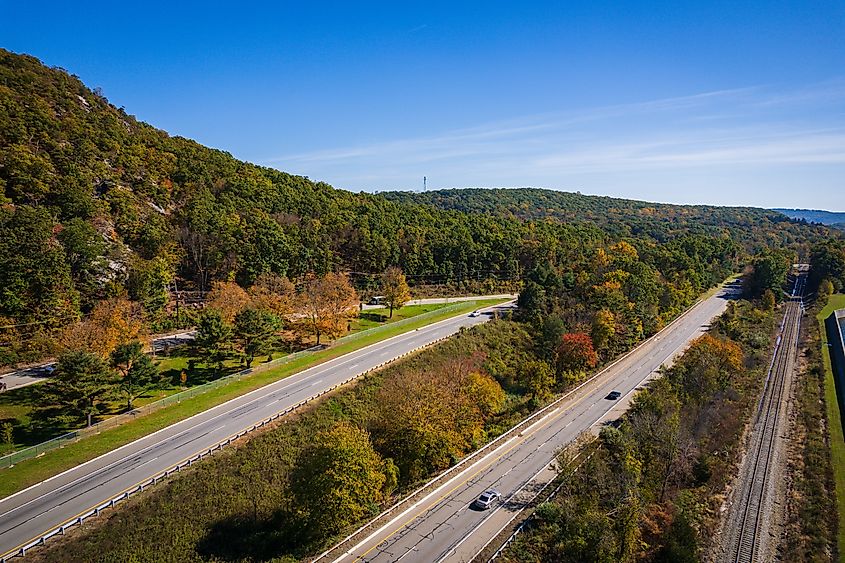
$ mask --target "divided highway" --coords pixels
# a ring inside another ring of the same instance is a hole
[[[711,321],[725,310],[732,291],[726,289],[700,302],[673,323],[601,373],[593,380],[572,392],[518,433],[514,432],[493,450],[443,478],[442,483],[418,500],[412,499],[392,511],[386,524],[381,520],[325,555],[337,562],[394,562],[402,560],[410,562],[470,561],[485,548],[555,475],[553,463],[559,449],[622,408],[630,401],[634,391],[660,367],[673,359],[708,328]],[[487,488],[495,488],[501,493],[503,502],[486,511],[475,510],[470,504]],[[606,399],[610,390],[619,390],[623,396],[618,402]]]
[[[0,561],[19,552],[21,548],[48,532],[56,529],[101,504],[146,481],[178,463],[205,451],[231,436],[294,406],[307,399],[350,379],[419,348],[454,334],[462,328],[486,322],[493,311],[510,306],[506,304],[484,309],[485,314],[474,317],[464,314],[394,337],[311,368],[232,400],[124,446],[0,501]]]

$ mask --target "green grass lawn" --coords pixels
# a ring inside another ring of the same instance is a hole
[[[389,308],[379,308],[362,311],[357,318],[352,321],[352,332],[355,332],[368,329],[391,322],[395,322],[404,319],[443,308],[450,304],[442,304],[410,305],[394,310],[392,318],[389,317]]]
[[[139,417],[128,423],[80,439],[61,448],[47,452],[39,457],[23,461],[10,468],[0,469],[0,498],[4,497],[127,443],[253,390],[318,364],[386,339],[476,309],[499,303],[504,300],[465,302],[456,308],[396,327],[387,326],[384,330],[307,355],[299,357],[284,365],[254,373],[180,402]]]
[[[222,372],[214,365],[205,364],[199,357],[192,356],[190,346],[181,346],[171,350],[169,356],[159,356],[156,361],[160,372],[170,381],[169,385],[151,390],[134,400],[133,407],[141,407],[185,390],[180,385],[180,373],[188,368],[189,361],[196,361],[196,368],[190,371],[187,386],[193,387],[245,368],[238,358],[231,358],[223,362],[224,368]],[[30,413],[37,405],[37,385],[11,390],[0,395],[0,420],[12,421],[19,428],[15,433],[15,444],[0,444],[0,456],[4,454],[36,444],[74,429],[69,427],[45,429],[38,432],[24,431],[30,424]],[[350,333],[352,334],[440,309],[448,304],[433,304],[408,306],[395,310],[391,319],[387,308],[382,308],[363,311],[359,317],[353,320]],[[124,400],[119,398],[106,413],[106,417],[126,411]],[[286,352],[276,351],[270,355],[274,360],[286,355]],[[267,356],[263,355],[252,364],[256,367],[267,360]]]
[[[831,446],[832,465],[836,492],[839,521],[837,539],[841,551],[845,545],[845,438],[843,434],[842,421],[837,399],[834,379],[828,347],[828,343],[824,320],[835,310],[845,308],[845,294],[834,294],[829,300],[827,305],[817,316],[822,337],[822,356],[825,372],[825,394]]]

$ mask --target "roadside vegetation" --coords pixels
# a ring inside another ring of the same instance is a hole
[[[114,298],[98,302],[87,320],[67,326],[60,336],[58,346],[60,351],[54,372],[43,384],[8,391],[0,394],[0,453],[35,444],[189,388],[285,355],[341,336],[439,308],[435,306],[404,308],[411,294],[400,270],[390,270],[389,283],[403,290],[388,302],[398,311],[394,319],[383,309],[359,311],[357,294],[346,277],[334,274],[308,278],[299,291],[286,278],[264,273],[247,292],[232,282],[216,282],[204,308],[194,315],[198,333],[192,344],[165,351],[161,359],[153,359],[146,352],[145,326],[138,306],[125,298]]]
[[[699,561],[705,556],[717,529],[726,488],[735,473],[740,459],[740,440],[745,423],[753,412],[769,363],[772,339],[779,316],[776,307],[792,257],[780,251],[757,255],[743,279],[744,299],[731,303],[726,313],[658,380],[639,393],[618,427],[603,428],[595,452],[581,465],[562,460],[561,467],[571,468],[562,477],[562,489],[552,501],[539,506],[529,527],[506,552],[504,561]],[[797,379],[797,459],[790,468],[792,482],[788,502],[788,524],[780,550],[787,561],[831,561],[837,558],[830,451],[832,447],[838,494],[845,464],[845,447],[832,378],[827,365],[827,387],[819,353],[818,326],[811,326],[807,342],[806,369]],[[810,250],[812,264],[807,291],[817,291],[821,303],[845,284],[845,248],[839,240],[820,242]],[[834,296],[818,318],[845,304],[839,296]]]
[[[439,345],[368,376],[298,416],[250,439],[239,448],[225,451],[128,504],[99,525],[32,555],[45,561],[89,560],[112,561],[178,560],[183,561],[297,559],[316,552],[343,531],[378,512],[395,498],[502,432],[532,410],[530,373],[521,366],[540,361],[532,354],[529,334],[514,321],[500,320],[475,327]],[[142,540],[152,534],[158,539],[153,545]]]
[[[546,283],[522,309],[515,320],[499,320],[473,329],[344,389],[304,414],[248,441],[243,447],[227,451],[118,510],[118,514],[74,538],[50,546],[42,553],[45,560],[83,559],[107,552],[106,560],[154,559],[138,549],[140,538],[157,530],[156,557],[175,560],[264,560],[276,557],[303,558],[318,551],[407,491],[506,430],[561,391],[583,380],[592,370],[613,358],[610,352],[636,344],[614,315],[603,313],[602,301],[566,299],[575,293],[549,282],[557,276],[551,269],[533,271],[530,278]],[[634,248],[622,246],[600,253],[602,268],[582,291],[585,297],[615,293],[622,300],[635,287],[604,283],[607,272],[624,277],[622,272],[640,267]],[[563,318],[563,303],[568,303],[577,316]],[[176,529],[167,523],[180,522]]]
[[[840,519],[843,509],[843,492],[845,485],[845,445],[833,378],[825,348],[824,319],[832,310],[845,306],[845,295],[833,295],[819,312],[822,302],[810,309],[818,322],[808,322],[804,328],[802,371],[796,379],[795,402],[796,417],[794,430],[787,511],[788,518],[782,544],[782,556],[785,561],[816,562],[838,561],[838,545],[843,545]]]
[[[280,366],[254,372],[246,376],[137,418],[128,423],[87,435],[81,439],[32,459],[17,463],[11,468],[0,469],[3,477],[0,481],[0,497],[4,497],[127,443],[217,405],[308,368],[391,337],[437,322],[458,314],[467,313],[478,307],[483,307],[499,303],[500,299],[464,303],[452,308],[435,311],[432,316],[418,320],[414,319],[403,326],[386,325],[381,330],[297,358]]]
[[[568,457],[559,465],[570,468],[562,475],[561,489],[553,500],[539,506],[531,523],[504,554],[503,561],[540,562],[698,561],[717,528],[723,493],[739,462],[740,438],[765,374],[775,323],[775,311],[757,302],[734,301],[708,334],[698,338],[677,362],[639,394],[619,425],[603,427],[594,453],[582,463],[573,465]]]
[[[812,293],[808,311],[815,317],[816,323],[806,323],[805,363],[803,376],[799,378],[796,392],[797,414],[794,442],[797,450],[790,469],[792,478],[788,509],[789,520],[782,547],[784,559],[791,561],[839,561],[845,544],[845,439],[828,345],[824,320],[834,311],[845,307],[845,246],[841,241],[831,240],[816,244],[812,250],[808,290]]]
[[[677,543],[686,550],[711,523],[711,493],[726,477],[744,406],[755,384],[738,366],[758,369],[789,264],[831,231],[764,210],[662,205],[535,190],[435,192],[429,195],[349,193],[319,182],[247,163],[142,123],[61,69],[44,67],[36,58],[0,51],[0,237],[0,365],[10,365],[56,354],[59,360],[56,376],[22,404],[4,404],[0,438],[23,444],[38,434],[87,424],[175,389],[189,386],[404,315],[411,291],[478,293],[520,290],[519,310],[513,319],[491,322],[359,382],[236,448],[230,449],[121,508],[105,521],[35,555],[46,560],[257,560],[306,557],[434,473],[449,466],[553,397],[665,326],[708,289],[745,267],[745,291],[755,301],[734,305],[724,323],[683,362],[638,403],[644,425],[635,435],[625,428],[607,431],[596,475],[620,475],[616,484],[629,493],[605,520],[583,523],[582,529],[615,533],[608,549],[629,555],[637,538],[654,538],[650,558]],[[248,377],[7,470],[0,469],[0,496],[159,428],[303,368],[391,335],[389,326],[376,338],[340,345]],[[150,333],[190,327],[199,331],[192,347],[171,352],[155,368],[140,354]],[[359,302],[377,294],[387,300],[385,315],[359,309]],[[674,441],[666,445],[649,442],[646,426]],[[643,531],[637,522],[641,514],[653,515],[653,529]]]
[[[788,509],[789,521],[783,543],[784,560],[793,561],[839,561],[845,546],[845,438],[831,363],[824,321],[834,311],[845,307],[845,243],[833,239],[815,244],[811,251],[811,268],[808,281],[810,295],[809,310],[818,323],[808,322],[806,328],[804,375],[798,379],[797,398],[797,417],[794,441],[799,452],[794,457],[791,473],[792,480]]]
[[[661,310],[660,292],[648,295],[648,281],[632,280],[634,273],[646,271],[634,246],[622,244],[598,252],[593,273],[582,277],[583,284],[566,287],[558,270],[549,267],[532,270],[516,318],[485,324],[366,378],[301,415],[222,454],[118,509],[116,515],[70,539],[49,546],[40,556],[47,561],[86,559],[100,553],[98,560],[154,560],[236,560],[299,559],[315,553],[401,495],[495,437],[606,362],[670,320],[671,310]],[[715,340],[706,343],[705,365],[715,353],[729,362],[745,361],[734,346]],[[771,311],[755,314],[736,308],[736,318],[758,329],[772,319]],[[159,540],[148,555],[138,545],[154,530]],[[605,307],[610,297],[628,317],[618,317]],[[629,299],[635,294],[643,304],[654,298],[653,309],[635,307]],[[710,387],[697,391],[696,401],[706,402]],[[732,329],[745,338],[745,323]],[[709,383],[724,393],[720,378]],[[640,327],[633,336],[626,325]],[[779,283],[778,273],[769,282]],[[717,459],[713,466],[724,471]]]

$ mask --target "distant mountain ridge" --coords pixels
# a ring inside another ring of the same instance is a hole
[[[423,193],[354,193],[281,171],[252,164],[141,122],[62,69],[45,67],[37,58],[0,49],[0,325],[21,330],[0,339],[0,364],[40,357],[42,333],[53,336],[108,297],[126,294],[155,326],[170,327],[169,288],[209,290],[215,282],[231,279],[247,289],[266,274],[300,280],[313,273],[348,272],[363,289],[373,284],[388,266],[398,265],[414,283],[452,285],[464,291],[488,291],[491,284],[517,282],[536,268],[554,267],[574,276],[593,267],[593,258],[623,239],[636,246],[647,279],[660,284],[666,301],[703,291],[763,249],[783,247],[806,253],[811,242],[831,237],[828,227],[806,224],[767,209],[669,205],[535,189],[503,190],[445,190]]]
[[[772,210],[785,214],[792,219],[805,220],[808,222],[821,224],[836,227],[841,229],[845,229],[845,212],[834,212],[823,210],[791,209],[785,208],[776,208]]]
[[[780,229],[801,226],[796,221],[774,210],[749,207],[730,207],[707,205],[685,205],[667,204],[536,188],[453,188],[419,192],[397,191],[379,192],[381,196],[393,202],[433,206],[439,209],[478,215],[512,218],[524,221],[576,223],[594,224],[618,237],[645,236],[659,242],[666,242],[682,234],[694,233],[707,236],[722,236],[728,229],[732,238],[761,241]]]

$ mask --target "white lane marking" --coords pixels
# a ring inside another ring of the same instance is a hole
[[[390,528],[394,523],[410,512],[416,507],[423,503],[437,492],[442,489],[452,481],[464,474],[487,457],[501,449],[502,447],[513,439],[512,437],[503,444],[492,451],[483,458],[461,470],[458,474],[435,490],[424,498],[414,503],[399,515],[373,532],[367,537],[335,559],[335,563],[339,562],[352,555],[357,551],[365,546],[386,530]],[[703,305],[707,303],[710,299],[705,299],[694,304],[682,314],[674,320],[662,330],[659,332],[665,333],[674,325],[680,324],[683,327],[682,319],[686,319],[690,324],[695,326],[695,329],[692,335],[688,335],[682,340],[686,340],[678,348],[688,344],[692,336],[698,332],[701,327],[701,323],[696,319],[693,313],[697,308],[699,311],[703,310]],[[604,373],[615,367],[619,367],[625,359],[627,355],[623,355],[622,357],[613,362],[589,380],[583,383],[580,387],[591,383]],[[654,340],[652,340],[656,335],[654,336],[644,342],[639,346],[640,350],[648,350],[648,344],[654,344]],[[598,420],[594,422],[589,426],[594,425],[610,412],[619,403],[616,403],[599,416]],[[577,388],[566,395],[568,395],[574,399],[578,396],[574,394],[580,389]],[[384,539],[383,542],[389,541],[398,531],[397,530]],[[453,546],[452,551],[466,540],[472,532],[469,534],[454,547]],[[620,399],[624,399],[633,392],[636,388],[627,393]],[[716,312],[712,316],[719,314],[722,308],[716,308]],[[602,402],[599,400],[589,407],[591,408]],[[521,436],[524,433],[528,431],[528,427],[518,434]],[[319,556],[318,560],[329,553],[327,552]],[[548,413],[547,415],[540,419],[544,419],[552,413]],[[651,370],[647,376],[651,374],[653,370]],[[422,515],[418,515],[415,519],[420,517]],[[596,390],[592,392],[598,392],[598,388]],[[587,394],[591,393],[587,390]],[[436,477],[433,481],[437,479]]]
[[[141,464],[134,469],[137,469],[155,461],[159,458],[157,457],[155,457]],[[56,505],[57,507],[60,505]]]
[[[439,332],[449,323],[460,325],[465,316],[460,314],[420,328],[416,330],[399,334],[338,358],[339,362],[331,360],[320,366],[315,366],[294,374],[196,414],[94,458],[1,499],[0,504],[7,502],[11,499],[104,458],[121,450],[135,446],[169,430],[175,430],[178,426],[183,425],[196,418],[229,406],[228,410],[199,423],[201,425],[226,416],[236,409],[248,406],[263,399],[276,390],[283,390],[299,382],[294,380],[306,380],[341,366],[373,352],[372,348],[397,345],[399,340],[411,340],[424,333]],[[0,514],[0,519],[22,508],[74,485],[81,481],[106,471],[136,455],[140,455],[160,445],[161,441],[144,446],[138,450],[70,481],[52,490],[37,496]],[[197,426],[190,426],[164,439],[171,440],[197,429]],[[254,394],[258,396],[242,404],[233,404]],[[277,385],[279,389],[269,389]]]

